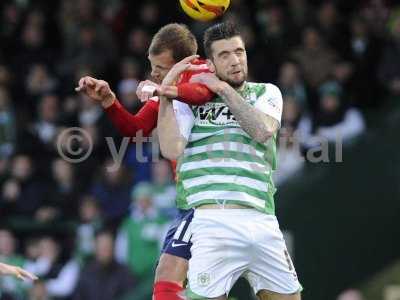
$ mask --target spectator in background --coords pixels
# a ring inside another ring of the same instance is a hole
[[[27,120],[25,127],[19,124],[18,137],[18,144],[17,142],[18,151],[26,153],[34,157],[37,168],[38,174],[50,168],[50,159],[54,156],[56,148],[54,146],[59,127],[59,118],[61,113],[59,103],[59,97],[55,94],[45,94],[40,98],[40,102],[34,106],[37,111],[37,115],[31,112],[29,119],[32,119],[33,114],[36,117],[34,121]]]
[[[359,290],[353,289],[343,291],[338,297],[337,300],[364,300],[364,298]]]
[[[38,256],[36,261],[32,261],[27,265],[27,269],[38,274],[44,286],[35,286],[34,289],[39,289],[34,292],[42,295],[51,297],[54,300],[60,300],[71,296],[75,288],[79,272],[79,263],[74,259],[64,260],[61,255],[61,246],[53,237],[42,237],[38,242]],[[40,289],[46,289],[44,291]]]
[[[125,79],[121,81],[118,85],[117,91],[118,93],[118,98],[126,109],[132,113],[137,112],[140,107],[140,102],[137,97],[136,92],[139,82],[138,80],[132,78],[130,79]]]
[[[116,258],[121,263],[127,264],[130,268],[132,272],[140,278],[145,278],[153,273],[154,267],[154,263],[157,259],[159,255],[161,247],[161,243],[166,233],[167,220],[160,215],[153,202],[153,185],[143,182],[136,185],[133,189],[131,197],[132,201],[130,215],[123,222],[118,232],[116,243]]]
[[[390,32],[392,39],[386,46],[383,51],[383,54],[380,62],[379,69],[379,78],[381,82],[385,87],[389,93],[390,98],[397,104],[400,103],[400,9],[393,12],[389,24]]]
[[[343,91],[341,86],[337,82],[331,81],[323,84],[319,89],[319,106],[315,115],[311,118],[305,117],[300,121],[299,128],[299,133],[303,143],[305,144],[306,148],[311,148],[313,144],[317,141],[319,142],[321,137],[329,142],[335,142],[340,138],[344,143],[348,142],[365,131],[365,125],[363,117],[358,109],[346,106],[343,97]]]
[[[285,35],[287,29],[285,25],[283,12],[281,6],[275,5],[269,6],[265,5],[263,9],[258,10],[257,15],[257,20],[260,26],[263,37],[264,43],[268,44],[268,47],[272,47],[276,50],[282,49],[284,43],[286,39]]]
[[[20,96],[16,99],[21,102],[19,104],[23,110],[24,115],[19,118],[26,118],[25,122],[31,121],[37,118],[41,114],[40,109],[41,103],[44,102],[44,98],[51,96],[58,99],[58,97],[56,94],[58,83],[56,77],[52,74],[47,66],[43,64],[39,63],[35,63],[27,69],[27,73],[24,78],[25,85],[22,89],[23,92],[19,92]]]
[[[140,67],[138,61],[131,57],[127,57],[123,59],[120,67],[121,79],[118,84],[117,88],[118,98],[123,104],[123,106],[127,108],[128,111],[132,112],[136,112],[140,106],[140,102],[137,97],[136,92],[137,87],[139,83]]]
[[[5,87],[0,86],[0,158],[7,158],[11,156],[15,150],[16,134],[16,129],[15,124],[14,113],[11,108],[10,97],[8,92]]]
[[[301,78],[299,69],[297,64],[293,62],[287,61],[281,65],[278,81],[278,85],[282,93],[283,97],[288,96],[293,97],[293,100],[297,102],[300,107],[307,108],[308,106],[307,99],[307,95],[305,85]],[[286,106],[286,102],[284,101],[284,102]]]
[[[388,2],[383,0],[371,0],[367,1],[363,1],[361,5],[355,9],[357,9],[360,11],[360,15],[365,19],[368,25],[370,31],[376,36],[385,36],[387,29],[387,21],[390,14],[391,9],[388,5]]]
[[[129,33],[127,37],[127,39],[124,56],[130,56],[134,58],[139,61],[143,61],[143,59],[146,55],[151,40],[150,36],[146,30],[146,29],[139,27],[134,27]],[[144,70],[144,65],[142,65],[142,70]]]
[[[0,60],[0,85],[6,88],[8,88],[12,82],[12,75],[9,69]]]
[[[317,21],[321,36],[323,36],[327,44],[341,55],[345,54],[346,48],[345,49],[347,37],[345,33],[346,29],[343,25],[340,14],[338,11],[334,1],[324,1],[319,7],[317,11]]]
[[[35,106],[38,97],[42,96],[48,93],[54,92],[57,85],[56,79],[51,75],[48,68],[43,64],[38,63],[31,66],[28,71],[26,79],[26,94],[30,99],[31,105]]]
[[[46,45],[45,42],[44,21],[37,22],[36,18],[27,19],[27,21],[23,26],[21,33],[21,41],[20,45],[18,45],[16,54],[14,52],[14,59],[15,69],[18,73],[17,74],[18,81],[26,77],[24,76],[32,65],[38,63],[42,63],[46,65],[50,65],[54,58],[54,54],[51,48]],[[45,18],[42,14],[40,18]]]
[[[37,255],[37,257],[30,266],[29,270],[36,273],[40,277],[44,279],[52,278],[57,275],[62,266],[62,262],[60,256],[61,247],[56,241],[55,239],[49,236],[42,236],[36,241],[31,241],[34,242],[30,246],[38,249],[28,249],[31,251],[37,251],[37,253],[30,253],[34,255]]]
[[[127,267],[118,263],[114,259],[114,241],[112,233],[107,231],[97,232],[95,244],[95,258],[93,262],[87,264],[80,273],[78,284],[73,297],[74,300],[86,300],[91,299],[102,300],[119,299],[126,293],[135,287],[135,281],[133,276]]]
[[[77,30],[78,32],[77,37],[77,43],[71,47],[70,53],[66,54],[65,62],[62,66],[62,72],[69,75],[72,75],[74,70],[82,64],[88,65],[98,74],[102,74],[111,66],[115,59],[115,54],[116,52],[114,48],[115,43],[113,42],[111,34],[104,26],[96,27],[96,22],[92,21],[85,23],[80,22],[81,26]],[[100,28],[104,28],[104,32],[100,32]],[[107,35],[104,35],[105,31]]]
[[[2,53],[4,50],[4,54],[8,56],[13,53],[14,53],[16,45],[15,36],[16,36],[22,21],[23,15],[22,11],[17,4],[11,1],[6,3],[2,8],[0,19],[0,41],[2,45],[7,45],[7,47],[2,48],[0,51],[0,60],[3,60]]]
[[[44,281],[47,293],[52,299],[57,300],[65,299],[73,295],[78,279],[80,268],[78,261],[72,258],[67,261],[63,261],[60,266],[56,266],[56,270],[52,267],[47,275],[47,280]],[[60,245],[54,244],[57,246],[52,248],[56,250],[56,256],[55,261],[60,261],[59,254],[59,249]],[[41,247],[48,247],[46,244]],[[43,250],[41,251],[47,252],[48,251]],[[46,241],[50,243],[50,240]]]
[[[45,256],[41,255],[41,238],[37,237],[32,237],[27,239],[25,243],[25,247],[24,251],[26,259],[25,268],[29,271],[36,274],[41,275],[47,273],[50,267],[50,261]]]
[[[120,66],[120,72],[121,82],[124,80],[134,79],[135,80],[139,80],[140,76],[140,65],[138,61],[132,57],[126,57],[122,59]]]
[[[10,163],[8,159],[0,157],[0,186],[4,186],[3,185],[8,176],[8,172]],[[1,201],[2,197],[1,194],[0,194],[0,214],[1,212]],[[0,192],[1,193],[1,191],[2,192],[0,188]]]
[[[292,54],[295,61],[299,64],[305,79],[310,86],[315,89],[326,80],[331,75],[336,62],[338,59],[337,53],[332,49],[324,44],[323,38],[317,28],[313,27],[308,27],[303,30],[302,37],[302,42],[301,46],[294,50]]]
[[[273,174],[274,183],[278,186],[280,186],[304,165],[304,159],[301,152],[300,145],[300,141],[297,132],[297,127],[302,116],[302,106],[294,97],[288,96],[284,96],[284,105],[282,115],[282,127],[279,135],[277,157],[278,155],[278,165],[279,167]]]
[[[36,211],[37,220],[41,222],[49,222],[57,220],[59,221],[64,220],[70,220],[76,216],[77,208],[76,198],[77,196],[76,187],[74,179],[73,166],[63,159],[56,159],[51,164],[53,183],[50,188],[49,195],[46,202],[42,204],[42,206]]]
[[[349,86],[349,93],[351,98],[359,105],[364,107],[372,104],[377,105],[380,100],[378,95],[379,89],[375,84],[364,84],[367,83],[378,82],[377,70],[379,59],[381,45],[381,41],[373,36],[369,30],[366,21],[362,18],[356,15],[350,22],[350,39],[348,42],[349,58],[354,68],[354,72],[351,78]]]
[[[17,148],[19,152],[27,153],[34,156],[40,171],[49,167],[49,157],[51,158],[55,153],[54,142],[55,142],[59,127],[59,120],[61,113],[61,108],[59,105],[59,97],[55,94],[45,94],[36,102],[35,107],[36,113],[31,111],[27,112],[25,110],[30,108],[24,107],[22,109],[24,116],[17,116],[19,119],[18,124]]]
[[[283,100],[285,104],[283,108],[282,117],[282,125],[281,127],[293,132],[298,129],[298,126],[301,119],[304,114],[304,109],[301,103],[294,97],[290,95],[283,96]]]
[[[97,125],[103,113],[102,108],[84,94],[82,94],[78,96],[82,99],[79,100],[80,105],[78,115],[78,121],[80,126],[92,126]]]
[[[175,203],[176,193],[176,185],[173,176],[170,162],[164,159],[159,160],[159,161],[152,163],[152,174],[153,194],[153,198],[154,206],[160,211],[162,215],[170,219],[174,217],[176,213],[176,207]]]
[[[40,281],[36,281],[33,286],[29,291],[29,300],[52,300],[49,295],[46,288],[45,284],[42,281],[38,280]]]
[[[263,47],[263,53],[258,55],[256,55],[258,60],[265,60],[268,65],[268,75],[272,78],[266,78],[268,82],[277,77],[279,67],[282,63],[288,48],[290,47],[290,38],[287,29],[287,25],[284,18],[284,14],[280,5],[264,5],[264,8],[260,9],[256,14],[257,22],[260,28],[261,35],[257,36],[257,41],[261,42],[259,46]],[[249,58],[252,59],[253,53],[249,53]],[[249,49],[253,48],[250,43]],[[262,76],[266,76],[266,74],[261,74]],[[259,69],[263,69],[259,65]],[[257,71],[261,73],[261,70]]]
[[[312,18],[312,10],[310,5],[307,0],[289,0],[288,3],[288,8],[287,8],[289,19],[290,32],[292,33],[293,42],[298,43],[297,37],[301,35],[301,31],[305,26]]]
[[[17,213],[16,208],[16,202],[17,202],[20,195],[20,185],[19,185],[17,180],[11,178],[7,178],[7,177],[3,175],[4,178],[2,183],[0,203],[0,212],[2,216],[5,216]],[[5,165],[5,160],[2,160],[3,164],[1,165]]]
[[[52,94],[48,94],[43,96],[40,102],[38,113],[38,120],[34,123],[33,130],[34,134],[46,148],[52,148],[52,143],[55,138],[57,132],[59,113],[60,115],[59,104],[59,99],[56,95]]]
[[[6,229],[0,229],[0,261],[14,266],[20,267],[24,267],[25,259],[21,256],[16,253],[16,244],[17,242],[13,233]],[[10,297],[10,299],[23,299],[26,295],[26,287],[21,280],[14,277],[6,276],[0,278],[0,290],[4,298]]]
[[[82,198],[80,206],[79,211],[80,222],[76,231],[76,246],[75,255],[81,263],[85,262],[93,256],[95,248],[95,232],[100,229],[103,224],[98,204],[94,198],[87,195]]]
[[[124,163],[130,170],[132,170],[134,182],[140,182],[144,181],[146,182],[151,181],[151,166],[150,162],[158,158],[159,154],[158,139],[156,138],[150,138],[141,143],[137,142],[129,145],[125,158]]]
[[[41,205],[45,202],[48,195],[48,188],[46,184],[35,176],[33,163],[30,157],[25,155],[18,155],[14,157],[11,168],[11,175],[4,184],[2,190],[2,196],[0,202],[0,208],[3,207],[3,213],[7,216],[15,215],[20,216],[31,217]]]
[[[106,221],[110,221],[119,223],[120,219],[127,213],[130,202],[130,190],[129,179],[126,175],[125,168],[120,165],[115,171],[115,162],[109,159],[103,164],[101,179],[95,183],[92,189],[92,194],[96,199],[100,206],[102,214]]]
[[[140,10],[140,20],[143,25],[152,32],[157,31],[160,26],[160,9],[157,3],[153,1],[149,1],[144,3]]]

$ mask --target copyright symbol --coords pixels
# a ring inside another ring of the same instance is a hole
[[[92,152],[93,148],[93,142],[88,132],[79,127],[71,127],[61,131],[57,138],[57,149],[60,156],[66,161],[70,163],[79,163],[87,159]]]

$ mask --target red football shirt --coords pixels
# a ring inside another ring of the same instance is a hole
[[[120,134],[126,137],[135,137],[138,132],[142,130],[142,135],[145,137],[150,135],[157,125],[159,102],[150,100],[146,102],[144,106],[136,114],[132,114],[123,107],[117,99],[112,105],[105,110],[109,118]],[[182,74],[177,85],[178,91],[178,100],[193,105],[201,105],[211,100],[214,95],[205,85],[198,83],[189,83],[190,79],[193,75],[205,72],[210,72],[204,59],[198,59],[191,63],[198,65],[204,65],[204,68],[196,71],[187,71]],[[172,162],[174,172],[176,163]]]

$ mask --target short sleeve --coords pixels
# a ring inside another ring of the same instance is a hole
[[[283,104],[282,95],[278,87],[272,84],[265,84],[265,88],[263,93],[258,97],[255,103],[254,107],[259,110],[277,120],[280,125],[281,121],[282,111]]]
[[[186,104],[182,102],[175,100],[172,101],[172,102],[175,115],[181,135],[187,140],[188,140],[191,133],[192,128],[194,125],[194,115],[189,105]]]

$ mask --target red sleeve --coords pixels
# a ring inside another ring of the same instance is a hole
[[[171,167],[173,175],[174,180],[177,181],[176,175],[176,171],[177,161],[175,160],[171,160],[170,163],[171,163]]]
[[[206,72],[206,74],[210,72],[206,65],[204,60],[199,60],[193,63],[196,64],[201,64],[205,66],[204,69],[197,71],[188,71],[183,73],[177,85],[178,91],[178,100],[182,102],[186,103],[190,105],[200,105],[204,104],[209,101],[214,97],[214,93],[209,90],[206,86],[200,83],[189,83],[190,80],[193,75]]]
[[[214,97],[214,93],[209,90],[206,86],[200,83],[182,83],[177,85],[178,91],[178,100],[182,102],[186,103],[190,105],[200,105],[204,104],[209,101]]]
[[[109,118],[113,124],[122,135],[128,137],[134,137],[138,131],[143,130],[143,136],[149,136],[154,128],[156,128],[158,115],[158,109],[159,105],[158,102],[153,101],[149,100],[140,110],[137,114],[134,115],[129,112],[116,100],[112,105],[105,110]]]

